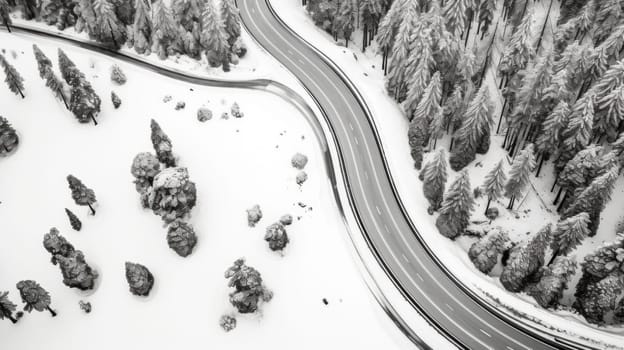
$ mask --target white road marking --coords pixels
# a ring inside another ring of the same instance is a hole
[[[353,132],[354,128],[352,124],[353,123],[349,123],[349,126]]]
[[[418,273],[416,273],[417,277],[423,282],[424,282],[424,280],[420,274]]]
[[[509,350],[514,350],[514,349],[508,346],[505,347]]]
[[[454,319],[441,310],[438,306],[420,287],[412,278],[403,265],[399,263],[398,266],[407,277],[412,284],[429,303],[435,308],[459,329],[464,329]],[[439,287],[447,292],[447,295],[451,298],[467,312],[479,319],[484,324],[488,324],[460,302],[449,292],[442,286],[433,274],[429,271],[410,246],[406,244],[407,248],[418,261],[422,267]],[[316,79],[312,79],[305,71],[295,65],[296,68],[313,83],[328,102],[336,115],[340,115],[324,90],[316,83]],[[329,81],[329,77],[295,47],[279,32],[272,27],[270,27],[274,33],[301,55]],[[384,236],[380,235],[385,247],[389,252],[393,259],[398,263],[398,259],[394,254]],[[465,334],[476,342],[487,348],[490,348],[474,335],[466,331]],[[258,34],[262,36],[266,41],[270,45],[278,52],[281,50],[259,30]],[[405,233],[400,231],[394,217],[390,215],[397,230],[404,243],[407,243],[405,237]],[[355,167],[355,171],[359,186],[363,193],[367,192],[363,187],[358,169]],[[504,337],[515,343],[520,345],[525,348],[531,349],[519,343],[514,339],[499,331],[494,329]],[[347,137],[347,142],[352,158],[356,159],[350,140]],[[374,174],[378,190],[383,194],[376,171]],[[365,148],[371,164],[374,164],[369,147]],[[370,214],[370,205],[366,197],[362,197]],[[364,134],[358,118],[355,118],[359,131]],[[338,121],[343,130],[346,130],[342,119],[338,117]],[[353,115],[356,115],[350,104],[345,104]],[[387,209],[390,209],[384,196],[381,196],[383,202]],[[345,96],[340,89],[336,89],[337,93],[346,100]],[[379,232],[379,227],[378,223],[373,217],[373,223]],[[267,23],[270,23],[264,14],[261,10],[260,14]],[[253,17],[250,17],[251,22],[258,28],[259,28]],[[287,57],[285,59],[294,64],[294,62]],[[417,272],[417,277],[422,278]],[[364,139],[365,145],[367,145],[366,139]]]
[[[365,170],[364,174],[367,181],[369,181],[369,178],[367,170],[366,172]]]
[[[385,231],[388,233],[390,233],[389,229],[388,229],[387,225],[384,224]]]
[[[377,213],[380,215],[381,215],[381,212],[378,206],[375,206],[376,208]]]
[[[290,55],[294,55],[294,54],[289,48],[287,51]]]
[[[491,335],[487,333],[487,332],[482,329],[479,329],[482,333],[491,338]]]
[[[303,61],[300,59],[297,60],[303,65],[305,64],[304,61]]]
[[[359,145],[359,143],[357,137],[354,137],[355,144],[358,145]]]
[[[454,311],[454,310],[450,305],[446,304],[445,304],[447,307],[448,308],[452,311]]]
[[[403,259],[407,262],[409,263],[409,261],[407,257],[403,254],[402,255]]]

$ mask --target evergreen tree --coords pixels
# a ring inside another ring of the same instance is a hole
[[[78,217],[71,211],[69,209],[65,208],[65,211],[67,215],[70,222],[71,227],[76,231],[80,231],[82,227],[82,224]]]
[[[93,190],[84,185],[79,179],[72,175],[68,175],[67,178],[72,197],[77,205],[89,207],[94,216],[96,212],[92,206],[96,201],[96,198]]]
[[[390,54],[388,64],[388,74],[386,84],[386,88],[390,95],[394,97],[397,101],[402,101],[402,97],[406,88],[405,73],[407,66],[408,58],[410,54],[410,47],[412,42],[411,38],[414,25],[414,21],[420,19],[416,10],[417,5],[415,1],[408,1],[402,14],[401,21],[396,34]]]
[[[269,248],[273,251],[282,251],[287,246],[289,242],[289,238],[286,230],[284,226],[281,222],[277,222],[268,226],[265,233],[264,240],[269,243]]]
[[[58,49],[58,53],[59,67],[61,74],[63,78],[69,85],[73,87],[77,87],[83,84],[86,80],[85,76],[75,65],[69,58],[62,49]]]
[[[153,25],[152,40],[153,46],[152,51],[158,54],[159,58],[164,59],[176,52],[178,45],[178,30],[173,19],[170,9],[164,4],[163,0],[158,0],[152,4],[153,8]]]
[[[409,119],[413,118],[413,115],[418,107],[427,88],[431,83],[431,68],[434,64],[430,46],[425,44],[412,49],[412,53],[418,52],[417,58],[411,58],[419,62],[413,74],[407,73],[408,79],[408,88],[403,105]],[[433,96],[437,97],[441,92],[439,74],[437,71],[438,76],[437,81],[434,86],[436,95]]]
[[[0,321],[7,317],[13,324],[17,323],[17,318],[13,317],[13,313],[16,309],[17,305],[10,301],[8,297],[9,292],[5,291],[6,292],[0,292]]]
[[[585,318],[588,322],[598,324],[603,324],[605,315],[610,311],[615,309],[617,299],[624,289],[624,282],[621,275],[613,273],[604,278],[592,283],[588,283],[584,288],[584,294],[578,296],[574,304],[577,309]],[[577,286],[582,283],[582,279]]]
[[[429,140],[429,137],[427,120],[423,118],[413,118],[410,122],[408,130],[408,140],[410,147],[411,152],[411,156],[414,161],[414,165],[416,169],[420,169],[422,165],[423,158],[424,148],[427,144]]]
[[[0,19],[2,20],[2,24],[4,24],[9,32],[10,33],[11,32],[10,25],[12,25],[12,20],[10,16],[10,10],[9,3],[5,0],[0,0]]]
[[[474,207],[474,201],[468,173],[465,169],[451,185],[445,196],[440,209],[440,215],[436,221],[436,225],[439,229],[440,233],[449,238],[454,239],[463,233],[468,226],[471,213]]]
[[[534,53],[533,43],[531,41],[531,25],[532,15],[530,11],[528,11],[522,20],[521,24],[517,27],[505,49],[501,60],[498,67],[499,73],[504,77],[510,78],[518,72],[526,67]]]
[[[363,41],[362,50],[364,51],[372,39],[377,29],[379,21],[384,12],[382,6],[382,0],[360,0],[359,3],[359,11],[361,19],[361,23],[363,26]]]
[[[121,23],[126,27],[131,26],[134,22],[134,18],[136,13],[135,2],[134,0],[110,0],[114,7],[116,17],[118,18]]]
[[[387,13],[383,17],[379,25],[378,31],[376,39],[379,48],[379,52],[382,56],[382,67],[387,73],[387,61],[390,50],[394,45],[395,37],[401,23],[406,5],[406,0],[394,0],[391,5]]]
[[[528,144],[523,151],[520,152],[513,162],[509,175],[509,179],[505,185],[505,196],[511,199],[508,208],[509,209],[513,209],[513,205],[516,197],[520,196],[529,183],[530,175],[535,166],[535,157],[533,151],[533,144]]]
[[[117,18],[113,4],[108,0],[93,0],[93,8],[96,20],[95,25],[97,29],[97,34],[96,39],[100,42],[115,49],[119,49],[125,42],[127,37],[125,25]]]
[[[546,157],[554,153],[560,146],[563,131],[567,124],[570,111],[568,103],[562,100],[546,118],[543,123],[541,132],[536,140],[537,153],[541,156],[540,166],[538,168],[538,174]]]
[[[131,41],[132,45],[137,53],[142,54],[151,54],[152,41],[153,27],[151,15],[151,3],[149,3],[144,0],[135,0],[136,13],[135,14],[134,23],[130,32],[132,40]]]
[[[487,233],[489,234],[478,241],[472,244],[468,252],[468,256],[478,270],[485,274],[489,274],[498,262],[498,257],[508,248],[510,241],[507,232],[500,229],[495,229]]]
[[[154,277],[152,273],[143,265],[137,263],[125,262],[125,271],[126,279],[128,283],[130,292],[134,295],[139,296],[148,296],[154,284]]]
[[[576,216],[584,212],[589,213],[589,237],[596,235],[600,220],[600,215],[607,203],[611,198],[619,173],[619,165],[609,167],[611,168],[603,174],[595,178],[588,187],[582,190],[580,194],[576,195],[568,208],[564,211],[564,217],[568,218]]]
[[[473,0],[446,0],[443,11],[444,16],[446,19],[446,23],[449,31],[456,36],[460,36],[464,31],[467,19],[467,12],[472,8],[473,4]]]
[[[504,170],[503,164],[503,160],[500,160],[496,167],[491,170],[486,176],[484,182],[482,186],[484,194],[488,199],[488,201],[485,210],[486,214],[490,206],[491,201],[500,199],[503,193],[504,187],[507,181],[507,177]]]
[[[551,232],[551,225],[548,224],[532,237],[524,244],[516,247],[512,251],[506,265],[503,269],[500,280],[505,289],[514,292],[519,292],[525,289],[527,285],[544,264],[545,252],[550,240]]]
[[[8,120],[0,116],[0,156],[6,156],[18,147],[19,139],[17,134],[15,130],[8,121]]]
[[[223,22],[220,18],[214,6],[213,2],[206,0],[202,14],[202,20],[201,41],[202,45],[206,51],[206,55],[211,66],[216,67],[223,64],[223,70],[227,72],[229,69],[229,59],[228,55],[229,51],[229,46],[227,40],[227,36]]]
[[[169,247],[182,257],[186,257],[191,254],[197,242],[197,237],[192,226],[178,219],[171,223],[168,229],[167,240]]]
[[[61,236],[56,228],[51,228],[49,232],[44,235],[43,244],[44,248],[52,255],[51,262],[55,265],[59,265],[63,278],[63,283],[70,288],[77,288],[84,291],[94,289],[95,282],[98,277],[98,273],[88,265],[83,254],[80,250],[76,250],[71,243]]]
[[[5,75],[5,81],[11,91],[17,95],[18,93],[23,98],[25,98],[23,91],[24,91],[23,78],[18,72],[6,59],[1,53],[0,55],[0,65],[3,67]]]
[[[479,27],[482,33],[481,40],[487,34],[492,23],[494,16],[495,11],[496,12],[496,0],[481,0],[479,8],[479,16],[478,14]]]
[[[195,24],[201,22],[201,14],[203,6],[201,0],[173,0],[171,3],[171,8],[175,21],[180,25],[187,31],[192,31]]]
[[[49,293],[36,282],[32,280],[25,280],[18,282],[16,286],[20,293],[23,302],[25,303],[24,310],[30,313],[33,309],[40,312],[47,310],[51,313],[52,317],[56,317],[56,312],[50,308],[51,299]]]
[[[594,132],[598,135],[613,135],[618,129],[624,118],[624,82],[608,94],[602,98],[596,101],[598,112],[595,117],[594,126]]]
[[[432,212],[437,210],[440,208],[443,198],[447,177],[447,164],[444,149],[440,149],[434,156],[433,160],[427,163],[422,170],[424,179],[423,184],[423,188],[424,194],[430,204],[429,211]]]
[[[233,0],[222,0],[221,3],[221,19],[223,20],[224,24],[225,31],[227,35],[230,47],[232,47],[239,38],[241,34],[241,30],[240,17],[238,9],[235,4]]]
[[[36,44],[33,44],[33,49],[36,61],[37,61],[38,66],[39,74],[42,79],[44,79],[47,73],[52,67],[52,62],[41,50]]]
[[[597,6],[595,18],[592,22],[593,28],[593,39],[594,45],[599,45],[604,39],[608,37],[615,27],[620,24],[624,13],[621,2],[618,0],[602,0],[596,2]]]
[[[551,259],[548,265],[552,264],[556,257],[560,255],[567,255],[579,245],[580,245],[584,238],[588,236],[589,231],[588,227],[589,221],[589,215],[583,212],[563,220],[559,221],[553,234],[553,239],[551,243],[552,255]]]
[[[456,134],[456,144],[451,155],[450,162],[451,168],[456,171],[463,169],[468,164],[475,159],[475,155],[482,142],[487,138],[489,143],[490,130],[493,123],[492,116],[492,112],[493,108],[487,86],[483,84],[469,105],[466,111],[460,128]]]
[[[577,267],[576,263],[573,259],[566,256],[560,256],[555,259],[553,263],[544,269],[541,279],[536,285],[529,288],[528,293],[530,295],[544,308],[551,308],[556,307],[563,296],[563,293],[575,272]]]
[[[172,152],[172,145],[171,141],[161,128],[159,124],[152,118],[150,126],[151,130],[151,140],[159,161],[165,164],[165,167],[175,167],[176,163],[175,158]]]
[[[226,270],[224,275],[226,279],[229,279],[228,284],[229,287],[234,287],[234,291],[230,293],[229,298],[232,305],[241,313],[252,313],[256,312],[261,301],[267,302],[271,300],[272,294],[264,285],[261,275],[257,270],[252,267],[246,265],[244,258],[236,260],[233,265]]]
[[[97,33],[96,19],[96,15],[94,9],[94,0],[78,0],[76,6],[75,11],[78,15],[78,19],[76,23],[76,29],[79,33],[86,30],[90,37],[95,38]]]
[[[573,158],[575,154],[587,146],[590,142],[592,138],[593,123],[594,117],[594,94],[589,92],[576,102],[569,117],[569,121],[563,133],[563,146],[557,162],[557,169],[561,170],[569,160]]]
[[[354,30],[355,14],[355,5],[353,0],[342,0],[339,7],[334,20],[334,26],[335,36],[337,36],[340,32],[345,40],[345,46],[348,47],[348,43],[350,39],[351,35]]]

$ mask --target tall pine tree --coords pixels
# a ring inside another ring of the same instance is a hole
[[[95,25],[97,29],[97,34],[96,39],[100,42],[115,49],[120,49],[126,41],[127,35],[125,26],[117,17],[113,4],[107,0],[93,0],[93,8],[96,20]]]
[[[204,8],[202,14],[202,21],[201,42],[206,52],[209,64],[214,67],[223,66],[223,71],[229,71],[229,46],[227,40],[227,36],[224,25],[218,14],[213,2],[207,0],[204,4]]]
[[[3,67],[5,75],[5,81],[11,91],[17,95],[18,94],[23,98],[25,98],[24,91],[23,78],[19,73],[6,59],[1,53],[0,56],[0,65]]]
[[[488,199],[485,211],[486,214],[490,206],[492,200],[500,199],[503,193],[504,187],[507,181],[507,177],[504,170],[503,163],[502,159],[486,176],[482,187],[484,194]]]
[[[133,24],[130,31],[132,40],[131,39],[132,45],[137,53],[142,54],[151,54],[153,28],[150,4],[144,0],[135,0],[135,6],[136,10]]]
[[[422,171],[423,173],[423,189],[425,196],[430,203],[429,212],[432,213],[440,208],[443,198],[447,177],[447,164],[444,150],[440,149],[435,155],[433,159],[425,165]]]
[[[552,255],[551,259],[548,265],[550,265],[554,262],[555,258],[561,255],[567,255],[577,247],[580,245],[584,238],[588,236],[589,232],[588,226],[589,222],[589,214],[583,212],[558,222],[553,234],[553,239],[551,243]]]
[[[440,215],[436,221],[436,225],[441,234],[449,238],[454,239],[463,233],[468,226],[471,213],[474,207],[474,201],[468,173],[465,169],[451,185],[445,196],[440,209]]]
[[[509,173],[509,179],[505,185],[505,196],[510,198],[508,209],[513,209],[514,202],[516,197],[520,196],[530,182],[530,175],[535,166],[535,158],[532,144],[528,144],[523,151],[518,154],[512,163],[512,167]]]
[[[152,52],[154,52],[162,59],[164,59],[178,51],[179,47],[179,32],[176,26],[169,8],[164,4],[163,0],[158,0],[152,4],[153,8],[153,30],[152,39],[153,45]]]

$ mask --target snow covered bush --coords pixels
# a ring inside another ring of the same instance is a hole
[[[474,206],[474,201],[472,194],[468,172],[464,169],[459,176],[451,185],[445,196],[440,209],[440,215],[436,221],[436,226],[442,235],[450,239],[454,239],[463,233],[469,223],[469,218]]]
[[[143,152],[136,155],[131,166],[131,172],[135,179],[134,183],[137,191],[140,193],[144,193],[152,184],[154,178],[160,171],[160,162],[154,155],[148,152]]]
[[[95,215],[96,213],[92,205],[96,202],[96,198],[93,190],[84,185],[79,179],[74,176],[70,174],[66,177],[71,191],[71,195],[76,204],[82,206],[88,206],[90,209],[92,214]]]
[[[292,157],[291,162],[292,166],[296,168],[296,169],[303,170],[307,164],[308,163],[308,159],[306,155],[299,153],[297,153]]]
[[[166,167],[176,167],[176,162],[174,155],[173,157],[172,149],[172,145],[171,141],[161,128],[159,124],[152,118],[150,128],[151,126],[151,137],[152,143],[158,159],[162,163],[164,163]]]
[[[551,225],[548,224],[526,242],[513,248],[508,261],[500,277],[501,284],[508,290],[514,292],[522,291],[532,280],[544,264],[546,248],[547,248],[551,238]]]
[[[186,257],[191,254],[197,242],[197,238],[192,226],[178,219],[171,223],[168,229],[167,240],[169,247],[182,257]]]
[[[0,320],[3,320],[5,318],[9,319],[14,324],[19,321],[13,316],[13,312],[16,310],[17,305],[10,301],[8,297],[9,292],[5,291],[6,292],[0,292]]]
[[[63,276],[63,283],[70,288],[76,288],[82,290],[90,290],[94,288],[96,279],[98,278],[98,273],[87,264],[82,252],[74,249],[73,245],[66,240],[59,232],[56,228],[51,228],[50,232],[44,235],[43,246],[52,256],[51,261],[54,265],[58,264]]]
[[[240,118],[244,117],[244,112],[243,114],[240,110],[240,107],[237,102],[234,102],[231,107],[231,115],[236,118]]]
[[[127,82],[127,78],[125,74],[120,67],[116,64],[114,64],[111,68],[111,73],[110,77],[112,82],[116,83],[118,85],[123,85]]]
[[[36,282],[32,280],[24,280],[16,283],[16,288],[19,290],[22,301],[25,305],[24,310],[30,313],[33,310],[41,312],[45,310],[49,311],[53,318],[56,316],[56,312],[50,308],[51,298],[48,292]]]
[[[252,267],[246,265],[243,257],[235,261],[233,265],[227,269],[224,275],[229,281],[228,286],[236,289],[229,294],[231,304],[241,313],[252,313],[257,312],[260,302],[268,302],[272,299],[273,295],[263,284],[262,278],[259,272]]]
[[[8,120],[1,116],[0,117],[0,156],[7,156],[16,149],[19,143],[19,139],[17,134],[15,130],[8,121]]]
[[[222,315],[219,321],[219,324],[221,327],[225,332],[229,332],[236,328],[237,322],[235,317],[228,315]]]
[[[296,182],[298,185],[302,185],[306,180],[307,182],[308,176],[306,172],[302,170],[296,176]]]
[[[153,186],[148,189],[147,196],[148,206],[167,223],[170,223],[177,219],[182,218],[188,215],[191,209],[195,206],[197,197],[195,183],[189,180],[188,169],[181,167],[176,167],[172,168],[166,168],[156,175],[153,181]]]
[[[246,210],[247,214],[247,218],[248,226],[251,227],[255,227],[255,226],[261,219],[263,215],[260,206],[256,204],[252,207]]]
[[[269,244],[270,249],[274,251],[282,251],[286,246],[289,243],[289,239],[286,230],[284,226],[280,221],[276,223],[272,224],[266,228],[266,232],[264,238]]]
[[[197,110],[197,117],[198,121],[203,122],[207,121],[211,119],[212,119],[213,114],[211,110],[209,108],[203,107]]]
[[[565,256],[558,256],[551,265],[545,267],[540,280],[536,285],[530,287],[527,292],[530,295],[544,308],[551,308],[557,306],[563,295],[563,291],[567,288],[567,285],[575,272],[577,267],[576,263],[572,258]]]
[[[113,91],[111,91],[111,101],[115,109],[117,109],[121,106],[122,102],[122,101],[118,95]]]
[[[140,296],[148,296],[153,286],[154,282],[154,278],[151,272],[144,266],[137,263],[125,262],[125,271],[126,279],[128,283],[130,292],[135,295]]]
[[[494,267],[497,263],[499,257],[505,250],[509,248],[510,242],[507,232],[500,228],[496,228],[471,246],[468,253],[470,259],[478,270],[487,275]]]

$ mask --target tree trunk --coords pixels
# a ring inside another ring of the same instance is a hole
[[[477,17],[478,22],[479,20],[478,25],[476,30],[476,34],[478,35],[480,31],[481,25],[482,27],[482,23]],[[482,35],[481,40],[483,40],[483,36]]]
[[[545,266],[550,266],[554,261],[557,256],[558,256],[559,252],[559,248],[557,248],[557,249],[553,251],[552,255],[547,265]]]
[[[539,53],[540,49],[542,40],[545,32],[546,26],[548,22],[550,13],[551,13],[551,9],[553,4],[553,0],[551,0],[550,3],[544,22],[540,35],[537,45],[536,52],[536,57]]]
[[[468,22],[468,27],[466,31],[465,45],[464,46],[466,49],[467,45],[467,44],[469,37],[472,24],[472,20]]]
[[[98,124],[95,118],[91,112],[90,116],[96,127]]]
[[[3,147],[8,154],[10,152],[6,145],[3,144]]]
[[[51,313],[52,317],[56,317],[57,315],[57,313],[53,310],[49,307],[51,306],[47,306],[46,309]]]
[[[488,199],[486,207],[484,214],[487,214],[487,212],[489,209],[491,202],[491,197],[488,196]]]
[[[111,32],[111,38],[115,46],[116,50],[118,46],[120,47],[117,43],[115,37],[114,30],[113,32],[112,25],[110,24],[110,20],[107,21],[107,22]]]
[[[552,186],[550,192],[552,193],[554,190],[557,184],[557,180],[556,179]]]
[[[60,95],[63,102],[67,110],[70,110],[69,105],[68,105],[65,97],[64,94],[61,89],[58,89],[57,93]]]
[[[92,213],[93,216],[94,214],[95,216],[96,212],[90,203],[88,203],[88,207],[89,207]]]
[[[16,324],[18,322],[16,318],[15,319],[12,315],[8,315],[9,320],[14,324]]]
[[[559,213],[562,210],[563,206],[567,199],[568,195],[568,191],[566,191],[562,199],[557,208],[557,212]]]
[[[500,115],[497,127],[496,133],[497,135],[500,131],[500,128],[502,123],[502,119],[506,108],[507,106],[507,99],[505,99],[504,102]]]
[[[362,40],[362,51],[364,54],[367,44],[367,35],[368,37],[367,25],[365,24],[364,26]]]
[[[9,33],[11,33],[11,31],[10,27],[6,21],[4,23]]]
[[[451,140],[449,148],[449,152],[451,152],[453,148],[454,140],[454,138],[451,138]]]
[[[544,162],[546,158],[545,154],[542,154],[541,157],[537,170],[536,175],[536,177],[539,177],[540,172],[542,168]]]
[[[515,196],[512,196],[510,199],[509,204],[507,208],[507,209],[512,210],[513,210],[514,200],[515,202]]]
[[[553,205],[556,205],[558,202],[562,192],[563,192],[563,187],[564,186],[560,187],[558,192],[556,196],[554,202],[553,200]]]

